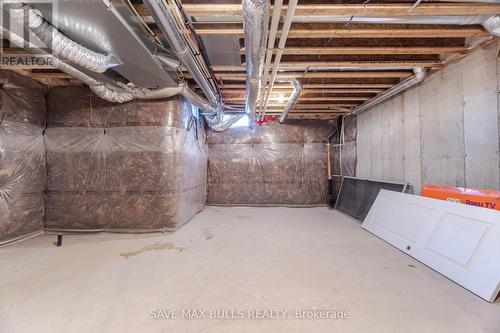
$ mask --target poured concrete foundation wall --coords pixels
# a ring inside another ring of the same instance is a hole
[[[500,112],[498,98],[500,78],[500,63],[495,45],[489,48],[478,50],[460,61],[429,77],[421,84],[357,117],[357,176],[388,181],[409,182],[413,187],[414,193],[420,193],[422,184],[433,184],[484,189],[500,189],[499,137],[499,126]]]
[[[258,126],[253,130],[245,127],[233,128],[221,133],[208,132],[209,154],[208,195],[207,204],[247,205],[325,205],[327,167],[326,154],[326,139],[334,127],[325,121],[306,120],[296,121],[291,120],[284,124],[276,122],[263,126]]]
[[[0,243],[4,243],[42,230],[44,219],[44,193],[46,180],[45,153],[43,134],[46,117],[46,107],[45,92],[42,86],[30,79],[8,71],[0,71]]]
[[[180,97],[157,101],[138,101],[122,104],[110,104],[94,96],[86,87],[61,87],[50,90],[48,97],[49,113],[46,134],[48,177],[46,203],[47,207],[46,228],[62,230],[99,230],[152,231],[173,230],[185,223],[195,214],[203,209],[206,199],[206,181],[207,159],[205,133],[200,123],[193,115],[190,103]]]

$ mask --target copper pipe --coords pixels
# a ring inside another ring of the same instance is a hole
[[[328,141],[327,146],[327,173],[328,179],[331,179],[332,177],[332,173],[331,156],[331,145]]]

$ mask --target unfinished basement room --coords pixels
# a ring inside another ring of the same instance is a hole
[[[500,0],[1,0],[0,43],[0,333],[230,332],[455,333],[500,333]]]

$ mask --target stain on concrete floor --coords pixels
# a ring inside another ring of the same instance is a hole
[[[126,252],[120,254],[120,256],[125,257],[123,258],[127,259],[132,256],[135,256],[142,253],[150,251],[156,251],[166,249],[173,250],[171,249],[177,250],[181,252],[187,248],[183,247],[180,247],[176,246],[174,242],[167,242],[163,243],[155,242],[157,243],[147,245],[138,250],[134,251]]]
[[[242,220],[253,220],[253,217],[244,215],[237,215],[236,217]]]
[[[210,230],[211,229],[207,227],[203,229],[203,234],[205,238],[205,240],[209,240],[213,238],[214,238],[215,234]]]

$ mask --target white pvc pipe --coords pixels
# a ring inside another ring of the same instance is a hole
[[[263,73],[261,89],[259,93],[260,106],[259,113],[259,119],[262,115],[263,109],[263,104],[265,88],[267,85],[269,77],[269,73],[275,42],[278,26],[280,20],[283,0],[276,0],[274,3],[270,32],[268,41],[267,50],[265,58],[265,65]]]
[[[271,94],[279,67],[281,59],[286,43],[294,14],[295,10],[298,0],[290,0],[288,4],[287,10],[283,24],[282,31],[279,42],[278,49],[273,66],[273,69],[270,82],[266,90],[264,101],[264,107],[261,117],[262,119],[265,115],[269,101],[270,94]]]

